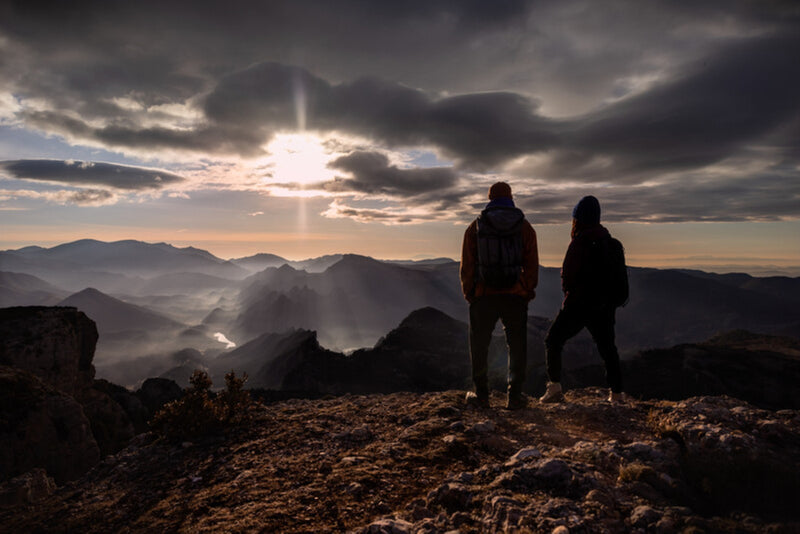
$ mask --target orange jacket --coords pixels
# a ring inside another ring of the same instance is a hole
[[[523,261],[522,272],[519,279],[513,287],[506,289],[495,289],[487,287],[479,281],[476,273],[477,259],[477,219],[468,226],[464,235],[460,271],[460,275],[463,294],[468,302],[472,302],[475,297],[493,294],[512,294],[519,295],[531,300],[535,297],[535,289],[538,284],[538,248],[535,230],[526,219],[523,223],[522,233],[523,243]]]

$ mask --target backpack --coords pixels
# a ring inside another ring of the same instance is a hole
[[[592,242],[592,262],[595,266],[594,272],[598,275],[594,282],[600,290],[600,296],[604,302],[611,304],[614,308],[625,306],[629,299],[629,289],[628,276],[624,253],[624,247],[620,241],[612,237]]]
[[[518,280],[522,271],[523,259],[523,249],[522,230],[524,219],[522,211],[517,208],[505,207],[493,207],[483,210],[477,220],[477,269],[478,279],[488,287],[496,289],[507,289],[512,287]]]

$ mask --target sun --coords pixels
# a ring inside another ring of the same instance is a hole
[[[265,148],[270,154],[261,161],[269,168],[271,176],[268,181],[275,184],[297,184],[304,186],[332,180],[335,176],[334,171],[327,166],[333,156],[327,152],[321,139],[315,135],[304,133],[285,133],[276,135]]]

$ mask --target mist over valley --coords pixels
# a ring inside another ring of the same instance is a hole
[[[203,250],[131,241],[108,243],[85,239],[51,248],[31,247],[0,252],[0,305],[5,306],[52,305],[77,307],[97,323],[99,338],[94,362],[98,377],[133,388],[149,377],[166,376],[185,386],[194,368],[207,369],[218,385],[227,371],[248,372],[251,387],[335,392],[468,387],[467,305],[461,294],[457,262],[446,258],[417,261],[383,261],[351,254],[331,255],[294,262],[267,253],[225,261]],[[702,342],[719,334],[739,329],[762,334],[800,337],[800,279],[787,277],[754,277],[744,274],[713,274],[700,271],[630,267],[631,300],[617,312],[617,341],[624,358],[631,359],[643,350]],[[541,267],[537,296],[529,307],[529,390],[539,386],[544,376],[543,338],[562,300],[558,268]],[[569,370],[601,361],[586,332],[566,346],[565,365]],[[439,361],[429,372],[450,376],[439,384],[416,384],[412,381],[425,374],[401,369],[416,357],[420,360]],[[499,324],[492,347],[492,369],[501,388],[506,355]],[[367,385],[370,368],[374,373],[374,385]],[[405,351],[390,351],[393,342]],[[328,371],[338,378],[322,377]]]

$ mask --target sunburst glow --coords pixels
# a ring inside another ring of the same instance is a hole
[[[261,161],[268,168],[271,175],[266,181],[270,183],[287,184],[299,184],[304,186],[334,179],[335,172],[326,165],[336,156],[327,153],[320,138],[310,134],[293,133],[293,134],[277,134],[265,148],[271,154]]]

